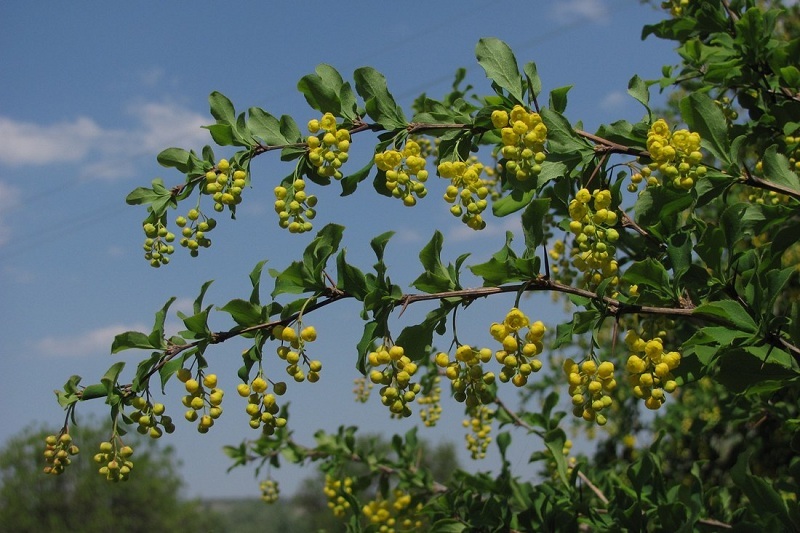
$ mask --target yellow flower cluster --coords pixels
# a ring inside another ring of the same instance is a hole
[[[421,531],[424,525],[417,515],[422,509],[421,502],[411,508],[412,499],[410,495],[398,489],[394,489],[392,501],[379,497],[362,506],[362,512],[372,525],[376,526],[381,533],[395,533],[399,531]]]
[[[594,421],[601,426],[606,424],[608,418],[601,412],[612,405],[612,400],[609,394],[616,388],[616,382],[613,375],[615,365],[608,361],[602,362],[598,365],[593,359],[585,360],[580,365],[570,358],[563,363],[563,370],[567,377],[569,385],[569,393],[572,397],[573,413],[576,417],[580,417],[587,421]]]
[[[433,384],[429,392],[420,396],[417,401],[423,407],[420,411],[420,416],[423,422],[426,427],[434,427],[441,416],[442,410],[440,403],[441,391],[439,375],[433,378]]]
[[[410,381],[417,371],[417,365],[406,356],[402,347],[397,345],[389,347],[383,345],[368,354],[369,365],[373,368],[369,375],[371,381],[378,385],[382,385],[380,392],[382,403],[388,407],[393,417],[408,417],[412,414],[408,404],[414,401],[421,388],[420,384]],[[383,371],[376,368],[383,366]]]
[[[535,357],[543,351],[543,345],[542,341],[545,331],[545,325],[540,321],[531,323],[528,317],[518,308],[512,308],[507,314],[502,323],[492,323],[490,327],[490,335],[503,346],[494,353],[495,359],[503,366],[498,377],[501,382],[511,381],[515,386],[520,387],[525,385],[530,374],[539,371],[543,363]],[[527,333],[522,332],[527,327]]]
[[[131,420],[138,424],[137,431],[141,434],[148,434],[153,438],[158,438],[162,436],[163,432],[170,434],[175,431],[175,426],[170,416],[164,414],[165,410],[164,404],[160,403],[152,403],[140,396],[135,396],[129,401],[135,410],[129,415]]]
[[[221,403],[223,398],[224,392],[221,388],[217,388],[217,375],[209,374],[203,377],[199,375],[197,380],[193,378],[190,370],[182,367],[177,373],[178,379],[183,383],[188,394],[182,397],[182,404],[189,409],[185,412],[185,418],[191,422],[198,421],[198,432],[205,433],[214,425],[214,421],[220,417],[222,413]]]
[[[666,393],[671,393],[676,390],[677,384],[671,372],[679,366],[681,357],[680,353],[676,351],[664,352],[662,339],[658,337],[648,340],[644,339],[635,330],[627,330],[625,337],[625,343],[631,353],[626,364],[626,369],[629,375],[629,381],[633,388],[633,393],[636,397],[644,400],[646,407],[652,410],[659,409],[666,399]]]
[[[262,501],[268,504],[274,503],[278,500],[280,491],[279,490],[278,482],[274,480],[270,479],[265,479],[260,483],[261,497]]]
[[[345,495],[352,495],[353,478],[347,475],[342,479],[335,479],[331,474],[326,474],[325,477],[323,491],[327,499],[327,505],[335,517],[342,518],[346,515],[351,506]]]
[[[146,237],[143,247],[145,251],[145,259],[149,262],[151,266],[157,268],[164,264],[168,264],[170,260],[170,256],[174,253],[174,247],[173,243],[176,237],[172,232],[168,231],[160,220],[155,224],[147,222],[143,226]],[[185,240],[181,239],[182,244],[187,248],[189,239]],[[195,242],[195,247],[191,249],[196,252],[200,244]]]
[[[682,16],[685,8],[690,4],[690,0],[669,0],[661,2],[662,9],[668,9],[673,17],[678,17]]]
[[[416,204],[417,198],[424,198],[428,191],[424,185],[428,178],[428,172],[425,168],[426,162],[425,158],[421,156],[421,149],[419,143],[408,139],[402,151],[390,150],[375,154],[375,162],[378,168],[385,173],[385,183],[387,188],[395,198],[400,198],[406,206],[412,206]]]
[[[247,183],[247,172],[241,169],[234,169],[228,160],[222,159],[217,163],[216,168],[206,172],[202,186],[202,193],[212,196],[214,203],[214,210],[220,212],[227,206],[235,206],[242,202],[242,192]]]
[[[470,410],[471,418],[463,421],[463,426],[471,431],[465,435],[468,450],[474,460],[485,458],[486,452],[492,440],[491,434],[491,422],[494,412],[485,405],[479,405]]]
[[[368,401],[371,391],[373,387],[373,383],[369,381],[363,376],[360,376],[354,379],[354,384],[353,393],[357,402],[364,403]]]
[[[698,133],[682,129],[671,132],[668,123],[663,119],[659,119],[652,124],[647,136],[646,146],[652,161],[638,173],[632,175],[629,190],[635,191],[639,183],[646,179],[648,185],[656,185],[660,182],[653,174],[656,170],[661,175],[664,183],[683,190],[689,190],[694,187],[696,181],[706,175],[708,169],[701,164],[703,157],[700,147],[701,138]]]
[[[260,371],[249,385],[245,383],[238,384],[237,393],[248,400],[245,410],[250,417],[250,428],[257,429],[263,425],[263,434],[268,435],[273,435],[276,429],[284,428],[287,422],[286,418],[278,416],[280,409],[276,397],[284,394],[286,390],[286,385],[283,381],[273,384],[273,393],[268,393],[269,383]]]
[[[459,402],[464,402],[469,408],[482,404],[490,403],[493,399],[489,386],[495,382],[495,375],[491,372],[484,372],[483,365],[491,359],[492,353],[489,348],[478,349],[465,344],[457,347],[455,354],[455,360],[450,361],[448,353],[441,352],[436,355],[435,362],[439,367],[444,369],[444,374],[450,380],[454,399]]]
[[[574,243],[571,252],[572,263],[579,271],[584,273],[584,282],[591,287],[597,287],[604,279],[611,278],[611,285],[618,285],[618,263],[614,258],[616,250],[615,244],[619,238],[619,233],[613,226],[617,225],[618,218],[614,210],[610,209],[612,198],[610,191],[606,189],[598,189],[592,192],[582,187],[568,206],[570,218],[569,229],[574,235]]]
[[[331,113],[327,113],[319,120],[315,119],[308,121],[308,131],[313,134],[306,138],[308,149],[308,160],[320,176],[341,179],[343,176],[339,168],[348,160],[351,136],[348,130],[337,126],[336,119]]]
[[[119,446],[117,440],[115,439],[111,441],[105,441],[99,444],[99,453],[94,455],[93,459],[96,463],[104,465],[99,468],[98,473],[110,481],[116,482],[121,481],[128,481],[130,473],[133,467],[133,463],[130,459],[133,453],[132,446]]]
[[[454,205],[449,209],[454,216],[460,217],[465,224],[472,229],[477,230],[485,228],[486,224],[481,214],[486,208],[488,204],[486,199],[490,192],[487,182],[480,177],[485,167],[475,159],[469,162],[459,161],[447,161],[440,163],[438,167],[438,175],[442,178],[449,179],[452,183],[447,187],[444,197],[445,201]]]
[[[277,326],[272,329],[272,335],[277,339],[281,340],[281,344],[276,350],[278,356],[287,363],[286,373],[297,382],[307,381],[313,383],[319,381],[322,364],[319,360],[311,360],[306,353],[306,344],[315,341],[318,335],[313,325],[302,328],[299,321],[295,323],[296,329],[292,326]],[[308,368],[307,373],[299,366],[304,363]]]
[[[44,456],[47,464],[44,468],[44,473],[48,474],[57,475],[63,473],[64,469],[72,463],[70,457],[79,453],[79,447],[73,443],[71,435],[66,432],[62,432],[59,436],[53,435],[48,435],[45,440],[45,447]]]
[[[541,165],[546,157],[544,147],[547,137],[547,128],[538,113],[529,111],[518,105],[511,110],[510,114],[504,110],[496,110],[492,112],[491,118],[493,126],[500,130],[503,146],[500,153],[506,159],[505,168],[507,173],[520,181],[525,181],[532,177],[538,176],[542,169]]]
[[[316,217],[317,196],[307,194],[305,179],[295,179],[292,183],[275,187],[274,192],[276,198],[274,208],[279,217],[279,226],[288,230],[292,233],[304,233],[312,230],[314,225],[310,222]]]

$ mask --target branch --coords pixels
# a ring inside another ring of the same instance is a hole
[[[679,300],[679,307],[666,307],[646,306],[628,303],[587,290],[560,283],[543,277],[539,277],[522,283],[501,286],[472,288],[434,293],[422,293],[404,294],[393,303],[394,308],[399,307],[403,310],[413,303],[425,301],[459,298],[466,302],[496,294],[547,291],[575,295],[603,303],[607,315],[617,318],[631,314],[657,315],[673,317],[680,317],[728,327],[736,327],[725,318],[710,315],[698,316],[694,314],[694,304],[684,299]],[[164,357],[143,377],[142,381],[147,381],[167,363],[180,353],[205,343],[216,344],[244,334],[273,328],[279,325],[287,325],[298,319],[301,312],[299,311],[287,317],[247,327],[212,333],[211,339],[201,339],[184,345],[170,345],[164,352]],[[335,287],[328,289],[327,297],[306,307],[301,313],[306,314],[336,302],[353,296]],[[800,360],[800,349],[783,337],[773,335],[765,339],[765,342],[788,352],[796,359]],[[130,391],[131,384],[121,386],[122,390]],[[315,295],[310,298],[317,298],[324,295]]]
[[[595,143],[595,150],[599,152],[624,154],[639,157],[649,158],[650,156],[649,152],[645,150],[641,150],[623,145],[598,136],[579,129],[574,129],[575,133]]]

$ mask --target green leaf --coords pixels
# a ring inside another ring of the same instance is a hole
[[[526,245],[529,250],[534,250],[544,241],[545,219],[550,207],[550,198],[540,198],[530,202],[521,217],[523,232],[525,236]]]
[[[448,271],[441,262],[440,256],[443,242],[443,236],[437,229],[429,242],[420,252],[419,257],[425,271],[411,284],[422,292],[433,293],[455,290],[455,281],[451,279]]]
[[[210,110],[211,114],[219,123],[233,125],[236,121],[236,116],[234,107],[230,100],[219,92],[215,91],[210,94],[209,98]]]
[[[505,89],[514,101],[519,104],[524,104],[523,92],[523,81],[513,52],[507,44],[496,38],[481,38],[476,47],[476,55],[478,62],[484,70],[487,77],[493,81],[498,87]]]
[[[118,377],[125,365],[125,362],[121,361],[116,363],[109,368],[101,379],[101,383],[106,387],[106,390],[110,395],[113,390],[117,382]]]
[[[357,92],[364,99],[367,112],[372,119],[389,131],[405,128],[407,124],[404,114],[395,101],[388,89],[385,77],[378,71],[370,67],[361,67],[354,72],[354,78]]]
[[[250,282],[251,280],[252,289],[250,298],[250,302],[254,304],[260,304],[260,284],[262,273],[263,268],[267,261],[268,260],[263,260],[258,262],[251,272],[249,276]]]
[[[649,258],[642,261],[635,262],[628,267],[623,276],[623,281],[627,283],[639,285],[641,292],[641,287],[647,287],[657,294],[669,295],[669,288],[671,285],[668,273],[661,262],[654,259]]]
[[[766,149],[762,158],[763,169],[765,177],[770,181],[792,189],[793,191],[800,192],[800,180],[795,172],[792,171],[788,159],[782,154],[777,152],[777,145],[772,145]]]
[[[374,165],[374,158],[370,157],[367,163],[359,170],[345,177],[340,180],[342,191],[341,196],[347,196],[356,191],[358,184],[367,178]]]
[[[112,354],[117,353],[124,350],[137,348],[140,349],[156,349],[160,346],[153,346],[148,335],[140,332],[128,331],[123,333],[116,335],[113,341],[111,349]]]
[[[786,353],[778,349],[762,348],[760,354],[758,348],[749,347],[745,348],[726,349],[719,357],[719,370],[716,376],[718,381],[733,392],[770,393],[791,386],[796,386],[800,375],[797,371],[791,368],[791,359]]]
[[[550,92],[549,103],[551,109],[559,113],[563,113],[566,109],[568,100],[567,96],[573,85],[570,85],[554,89]]]
[[[165,167],[173,167],[183,173],[190,172],[191,166],[189,163],[191,156],[189,152],[183,149],[172,147],[164,150],[158,154],[157,159],[158,163]]]
[[[648,86],[637,74],[629,81],[628,88],[628,93],[645,107],[650,115],[649,100],[649,91]]]
[[[207,126],[203,126],[203,128],[208,129],[214,141],[221,146],[230,146],[235,145],[235,138],[233,127],[228,124],[214,124]]]
[[[568,120],[556,110],[548,108],[543,108],[540,114],[544,122],[548,129],[548,144],[552,153],[559,154],[568,154],[570,159],[580,159],[587,155],[594,154],[594,150],[589,143],[577,135]]]
[[[176,297],[171,297],[165,304],[156,314],[153,328],[149,338],[150,338],[151,345],[160,349],[164,347],[164,324],[168,310],[171,305],[176,299]]]
[[[468,529],[468,525],[456,519],[448,518],[444,519],[438,520],[430,526],[430,533],[461,533]]]
[[[356,267],[347,263],[345,259],[345,249],[342,249],[337,256],[337,288],[354,297],[359,301],[363,301],[367,292],[366,278],[363,272]]]
[[[736,463],[730,471],[731,479],[744,493],[749,501],[749,509],[757,516],[764,518],[776,517],[786,527],[786,531],[796,530],[796,525],[791,522],[785,502],[780,494],[761,477],[753,475],[748,472],[748,463],[752,452],[748,451],[740,454]]]
[[[309,105],[313,108],[323,113],[329,112],[336,116],[340,116],[341,106],[339,92],[343,84],[343,80],[341,76],[335,68],[326,64],[320,64],[315,69],[315,74],[310,74],[303,77],[298,83],[297,87],[304,96]]]
[[[302,134],[294,119],[288,115],[282,115],[280,118],[280,130],[281,134],[288,143],[297,143],[302,141]]]
[[[731,166],[729,142],[728,138],[727,123],[723,112],[705,92],[694,92],[680,101],[681,116],[692,131],[697,132],[701,137],[701,145],[709,151],[714,157],[723,162],[725,167]]]
[[[758,326],[754,320],[741,304],[733,300],[721,300],[702,304],[693,310],[693,315],[708,316],[725,319],[738,329],[745,332],[754,333],[758,331]]]
[[[563,452],[564,445],[566,441],[566,435],[562,429],[558,428],[547,432],[544,437],[544,444],[551,453],[556,466],[557,473],[564,486],[568,488],[569,484],[566,459]]]
[[[164,187],[163,180],[156,178],[151,182],[152,189],[141,187],[137,188],[126,196],[126,203],[129,205],[138,205],[152,203],[161,200],[169,200],[171,197],[171,193]]]
[[[482,278],[485,286],[494,286],[508,282],[519,278],[519,273],[514,264],[517,256],[510,246],[513,236],[512,232],[506,232],[506,240],[504,246],[497,252],[485,263],[469,266],[469,269],[473,274]]]
[[[534,188],[527,191],[514,190],[497,200],[492,202],[492,211],[495,216],[502,217],[514,213],[528,205],[537,192]]]
[[[108,395],[108,390],[104,384],[95,384],[85,387],[81,392],[81,401],[83,401],[100,398],[107,397]]]
[[[275,285],[270,297],[274,298],[280,294],[298,294],[306,292],[306,270],[302,262],[295,261],[289,265],[286,269],[280,272],[270,268],[270,273],[275,279]]]
[[[249,301],[241,299],[235,299],[230,301],[223,306],[219,310],[230,314],[233,320],[240,326],[247,327],[259,324],[262,318],[262,307]]]
[[[534,96],[538,96],[541,92],[542,88],[541,80],[538,74],[537,65],[533,62],[529,62],[524,65],[523,70],[525,74],[529,93]]]
[[[281,130],[281,125],[279,120],[264,110],[256,107],[251,107],[248,111],[248,115],[247,128],[253,136],[259,138],[264,143],[269,146],[278,146],[287,144],[287,140],[284,136]]]

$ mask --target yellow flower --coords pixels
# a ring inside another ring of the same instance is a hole
[[[517,308],[512,308],[506,316],[504,324],[508,330],[513,331],[517,331],[529,325],[529,319],[522,311]]]

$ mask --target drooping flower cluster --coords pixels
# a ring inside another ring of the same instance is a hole
[[[308,160],[320,176],[337,179],[341,179],[343,175],[339,169],[348,160],[351,136],[348,129],[339,127],[333,114],[326,112],[320,120],[315,119],[308,121],[308,129],[311,135],[306,138],[308,149]]]
[[[542,341],[545,331],[545,325],[540,321],[531,323],[529,318],[518,308],[512,308],[507,314],[502,323],[493,323],[490,327],[490,333],[495,340],[502,344],[502,348],[494,353],[495,359],[503,366],[498,377],[501,382],[511,381],[515,386],[520,387],[525,385],[531,373],[538,372],[542,367],[542,362],[535,357],[543,351],[543,345]],[[527,327],[527,333],[522,331]]]
[[[610,208],[612,199],[611,191],[604,189],[596,189],[593,193],[584,188],[578,191],[575,198],[569,204],[570,223],[569,228],[574,235],[574,243],[570,253],[573,265],[584,274],[584,281],[588,287],[597,287],[604,279],[611,278],[611,286],[618,284],[618,264],[615,259],[616,243],[619,238],[619,232],[614,228],[618,220],[616,212]]]
[[[475,159],[468,162],[460,161],[446,161],[439,164],[438,173],[441,178],[448,179],[452,182],[447,188],[444,197],[445,201],[454,205],[449,209],[454,216],[460,217],[465,224],[472,229],[477,230],[483,229],[486,225],[481,214],[486,208],[488,204],[486,199],[490,192],[487,182],[480,177],[484,169],[483,165]]]
[[[471,431],[464,436],[467,444],[467,449],[470,453],[472,458],[476,460],[485,458],[487,450],[492,440],[491,433],[491,421],[495,412],[485,405],[478,405],[470,410],[471,418],[463,420],[463,426]]]
[[[141,434],[147,434],[152,438],[160,438],[164,432],[169,434],[175,432],[175,426],[170,416],[164,414],[165,410],[164,404],[160,403],[152,403],[140,396],[136,396],[130,400],[131,405],[135,410],[129,415],[131,420],[137,423],[137,431]]]
[[[72,435],[65,431],[59,435],[48,435],[45,440],[45,448],[44,455],[46,463],[43,471],[47,474],[58,475],[64,472],[65,468],[71,464],[71,457],[79,453],[79,447],[73,443]]]
[[[307,381],[314,383],[319,380],[322,363],[318,360],[311,360],[306,353],[306,344],[316,341],[317,335],[316,329],[312,326],[301,327],[301,323],[297,322],[292,326],[276,326],[272,331],[272,335],[277,339],[281,340],[281,344],[276,350],[278,356],[287,363],[286,373],[297,382]],[[307,373],[301,368],[301,364],[305,364],[308,369]]]
[[[290,184],[275,187],[274,192],[276,198],[274,208],[279,218],[279,226],[287,229],[292,233],[303,233],[313,230],[312,220],[316,217],[317,196],[307,194],[305,180],[297,178]]]
[[[133,454],[133,450],[131,446],[121,445],[117,437],[109,441],[100,442],[99,453],[94,455],[93,460],[97,463],[102,465],[97,472],[111,482],[127,481],[133,467],[133,463],[130,458]]]
[[[492,112],[491,118],[493,126],[500,130],[503,146],[500,152],[506,161],[505,168],[507,174],[512,176],[519,181],[525,181],[532,177],[538,176],[542,169],[541,165],[546,159],[544,145],[547,139],[547,128],[538,113],[529,111],[517,104],[509,113],[504,110],[496,110]]]
[[[250,384],[242,383],[237,386],[237,391],[240,396],[247,398],[246,413],[251,417],[249,424],[251,428],[256,429],[263,426],[262,432],[266,435],[273,435],[277,429],[285,427],[287,422],[286,418],[280,416],[280,408],[276,396],[284,395],[287,385],[283,382],[274,383],[272,392],[268,392],[270,383],[264,378],[263,373],[259,372]]]
[[[380,392],[382,403],[388,407],[393,417],[408,417],[412,414],[408,404],[414,401],[421,388],[420,384],[411,381],[418,368],[416,363],[412,362],[400,345],[394,345],[390,347],[382,345],[368,354],[368,362],[373,369],[369,374],[370,380],[377,385],[382,385]]]
[[[343,518],[351,506],[345,495],[352,495],[353,477],[344,475],[343,479],[334,478],[331,474],[326,474],[325,477],[323,491],[327,499],[327,505],[335,517],[339,518]]]
[[[420,519],[419,513],[422,509],[422,502],[413,507],[411,495],[398,489],[394,489],[391,500],[379,496],[362,507],[362,512],[369,521],[371,525],[375,526],[377,531],[388,533],[395,533],[399,531],[421,531],[425,523]]]
[[[563,363],[563,370],[567,377],[569,385],[569,393],[572,397],[573,413],[576,417],[580,417],[587,421],[594,421],[601,426],[606,424],[607,418],[602,412],[613,404],[610,394],[616,387],[616,381],[613,376],[614,364],[608,361],[602,362],[598,365],[594,360],[588,359],[579,364],[570,358]]]
[[[402,151],[390,150],[375,154],[375,163],[380,170],[384,171],[386,188],[390,191],[393,197],[402,199],[405,206],[414,206],[418,198],[426,197],[427,191],[425,184],[428,178],[428,172],[425,168],[426,160],[421,154],[421,146],[413,140],[408,140]]]
[[[627,330],[625,337],[625,342],[631,353],[626,364],[626,369],[629,375],[629,381],[633,388],[633,394],[644,401],[646,407],[652,410],[658,409],[666,401],[666,393],[673,393],[678,386],[671,372],[680,365],[681,354],[676,351],[665,352],[662,339],[658,337],[648,340],[644,339],[634,330]]]
[[[648,132],[646,145],[652,162],[631,177],[631,186],[629,190],[635,191],[641,181],[646,179],[648,185],[658,185],[660,182],[653,172],[658,172],[662,179],[663,184],[683,190],[688,190],[693,188],[698,179],[706,175],[708,169],[701,164],[703,157],[700,147],[700,134],[684,129],[680,129],[672,132],[665,119],[658,119],[651,126]]]
[[[183,382],[187,395],[182,397],[182,404],[189,409],[185,412],[185,418],[191,422],[198,421],[198,432],[207,433],[214,423],[222,414],[221,404],[223,399],[224,391],[217,387],[217,375],[209,374],[202,377],[198,375],[196,380],[192,376],[191,371],[187,368],[181,368],[177,374],[178,379]]]

